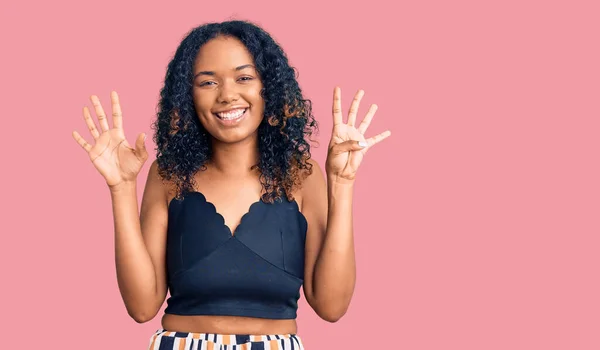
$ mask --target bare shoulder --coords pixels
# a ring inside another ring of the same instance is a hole
[[[160,201],[167,205],[170,199],[175,196],[175,187],[171,182],[167,180],[163,180],[159,173],[158,161],[154,160],[151,164],[148,172],[145,190],[144,191],[144,200],[153,201]]]
[[[321,167],[317,161],[313,159],[309,159],[306,163],[311,164],[312,168],[312,172],[305,180],[303,186],[304,189],[308,189],[309,192],[312,188],[313,190],[316,185],[318,187],[324,180],[324,173]]]
[[[306,209],[310,210],[311,204],[320,199],[325,195],[326,197],[326,185],[324,173],[321,167],[317,161],[313,159],[309,159],[307,162],[312,166],[312,173],[306,177],[303,182],[299,192],[300,194],[301,206],[303,213]]]

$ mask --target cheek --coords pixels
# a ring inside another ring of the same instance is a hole
[[[259,107],[264,108],[264,100],[261,95],[262,85],[254,87],[250,92],[249,90],[249,96],[251,96],[252,102],[255,107]]]
[[[206,111],[210,111],[211,107],[211,98],[210,94],[205,91],[200,92],[199,90],[195,90],[194,92],[193,99],[195,108],[198,114],[202,113],[201,112],[205,113]]]

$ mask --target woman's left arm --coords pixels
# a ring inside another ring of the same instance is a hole
[[[354,247],[352,207],[355,176],[364,155],[370,147],[389,136],[391,132],[387,131],[366,140],[364,136],[378,106],[372,105],[358,128],[354,126],[359,105],[364,93],[361,89],[356,95],[350,107],[347,124],[342,122],[341,91],[336,87],[334,91],[333,112],[333,127],[332,136],[329,144],[326,165],[326,178],[316,162],[312,161],[313,173],[306,179],[302,191],[302,210],[308,222],[308,228],[305,251],[304,293],[308,303],[322,319],[332,322],[339,320],[346,312],[350,303],[354,290],[356,275]]]

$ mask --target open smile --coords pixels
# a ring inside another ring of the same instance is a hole
[[[247,114],[248,108],[237,108],[223,112],[213,113],[222,124],[229,125],[233,125],[239,123]]]

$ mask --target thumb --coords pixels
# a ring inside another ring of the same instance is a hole
[[[334,146],[333,151],[334,154],[338,154],[353,151],[358,151],[363,149],[367,147],[367,145],[368,145],[366,141],[349,140],[338,144]]]
[[[135,150],[137,154],[138,154],[140,158],[145,159],[147,156],[147,150],[145,144],[146,136],[145,132],[138,135],[138,136],[135,143]]]

